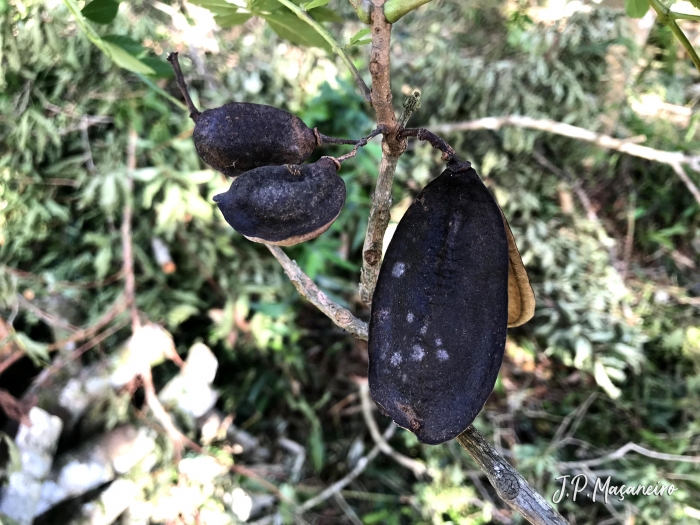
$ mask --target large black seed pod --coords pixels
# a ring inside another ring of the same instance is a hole
[[[323,157],[313,164],[298,165],[266,166],[248,171],[234,180],[228,191],[214,197],[227,222],[237,231],[252,241],[286,246],[295,244],[317,237],[327,230],[339,215],[345,202],[346,192],[344,181],[337,174],[340,165],[334,158]]]
[[[457,161],[451,161],[444,172],[423,189],[401,219],[384,258],[373,298],[369,334],[369,384],[372,397],[384,412],[398,424],[414,432],[422,443],[437,444],[453,439],[470,425],[481,410],[494,386],[503,357],[508,319],[509,246],[500,209],[474,170]]]
[[[233,102],[218,108],[206,110],[198,115],[193,116],[195,123],[193,138],[196,149],[201,159],[215,169],[229,176],[235,176],[241,173],[261,166],[289,164],[299,164],[306,160],[317,145],[316,135],[299,117],[280,109],[260,104]]]

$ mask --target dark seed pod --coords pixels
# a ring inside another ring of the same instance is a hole
[[[492,391],[503,357],[508,319],[509,247],[501,210],[474,170],[453,159],[445,171],[422,190],[399,223],[382,263],[373,299],[369,333],[369,386],[373,398],[384,412],[398,424],[414,432],[422,443],[437,444],[453,439],[472,423]]]
[[[199,112],[191,99],[178,60],[178,53],[172,52],[167,58],[172,64],[177,82],[190,112],[190,116],[195,123],[193,138],[196,149],[201,159],[207,164],[228,176],[236,176],[248,170],[267,165],[299,164],[305,161],[321,140],[321,135],[317,136],[314,130],[308,128],[300,118],[288,112],[271,106],[249,103],[232,102],[220,107]]]
[[[267,166],[254,169],[243,174],[233,181],[228,191],[214,197],[227,222],[237,231],[252,241],[287,246],[296,244],[317,237],[327,230],[339,215],[345,202],[346,192],[344,181],[337,174],[340,164],[332,157],[323,157],[313,164],[297,165]]]
[[[299,164],[305,161],[317,145],[316,137],[312,129],[308,128],[300,118],[281,109],[259,104],[233,102],[218,108],[206,110],[193,118],[195,122],[193,138],[196,149],[201,159],[215,169],[229,176],[235,176],[241,173],[261,166],[289,164]]]

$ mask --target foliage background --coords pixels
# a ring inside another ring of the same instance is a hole
[[[194,342],[205,342],[218,357],[219,407],[274,453],[265,461],[236,457],[281,488],[288,500],[275,506],[285,521],[294,521],[292,506],[346,474],[372,443],[359,411],[332,408],[358,389],[351,377],[366,375],[366,346],[343,333],[299,297],[264,246],[250,243],[228,227],[210,199],[229,186],[225,178],[200,164],[190,137],[192,125],[182,110],[130,72],[116,66],[89,42],[61,3],[17,0],[0,4],[0,262],[0,294],[4,320],[11,320],[28,356],[0,377],[1,386],[19,398],[49,359],[45,346],[57,338],[45,323],[20,305],[17,294],[81,327],[95,321],[123,293],[120,281],[85,288],[117,273],[121,267],[120,219],[125,200],[132,202],[138,309],[150,320],[166,326],[183,358]],[[508,128],[445,136],[455,149],[474,164],[508,216],[539,302],[534,320],[510,333],[506,357],[495,391],[475,424],[547,498],[560,486],[555,476],[579,472],[561,463],[603,454],[631,441],[660,452],[695,455],[699,447],[700,340],[699,207],[670,168],[540,132]],[[644,46],[638,46],[625,13],[602,6],[586,6],[553,22],[528,3],[435,2],[395,24],[392,51],[395,102],[405,87],[422,88],[422,106],[410,124],[423,127],[509,113],[548,118],[623,137],[643,135],[651,148],[698,152],[698,76],[665,27],[655,26]],[[99,33],[125,35],[144,46],[143,56],[164,61],[165,50],[180,50],[191,90],[199,108],[215,107],[231,100],[264,103],[287,109],[328,135],[359,137],[373,129],[372,118],[340,62],[320,48],[300,48],[276,35],[259,17],[216,31],[197,5],[184,10],[190,30],[160,2],[136,1],[121,5],[118,18]],[[437,447],[422,446],[403,429],[390,442],[401,453],[427,461],[434,478],[418,480],[388,458],[380,455],[344,495],[362,523],[490,523],[494,506],[473,504],[484,497],[472,479],[480,473],[455,442]],[[341,169],[349,192],[345,210],[326,235],[285,251],[336,301],[368,319],[356,296],[363,237],[381,149],[373,142]],[[610,498],[609,503],[562,500],[558,509],[573,523],[691,523],[699,517],[700,479],[695,465],[630,455],[592,470],[618,484],[672,483],[680,489],[670,497]],[[441,170],[439,155],[419,143],[401,158],[394,188],[394,224],[418,191]],[[253,478],[229,473],[210,481],[215,488],[202,502],[234,523],[229,494],[238,486],[258,495],[267,489]],[[158,468],[138,478],[145,498],[155,499],[171,490],[178,474],[166,439]],[[137,391],[128,410],[116,411],[60,447],[65,451],[117,421],[133,420],[142,401]],[[276,441],[282,436],[304,445],[308,455],[299,480],[294,480]],[[634,104],[648,97],[688,109],[686,120],[640,115]],[[335,1],[328,5],[343,19],[329,25],[343,44],[362,28],[348,4]],[[331,501],[304,516],[311,523],[340,523],[349,511]],[[126,150],[130,131],[138,134],[134,193],[126,185]],[[167,275],[154,259],[152,237],[163,239],[178,269]],[[130,334],[124,328],[83,358],[84,365],[103,358]],[[177,372],[168,361],[153,370],[158,388]],[[47,524],[70,516],[76,506],[64,505],[41,519]],[[361,72],[367,69],[367,47],[349,49]],[[580,416],[568,439],[562,439],[562,420],[575,413]],[[162,90],[180,99],[172,78],[153,79]],[[577,197],[581,191],[590,198],[588,210]],[[225,442],[216,442],[208,450],[225,451]],[[317,155],[346,151],[329,148]]]

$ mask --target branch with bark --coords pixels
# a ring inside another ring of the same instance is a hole
[[[659,150],[650,147],[637,144],[632,140],[618,139],[607,135],[596,133],[587,129],[547,119],[535,119],[530,117],[512,115],[497,117],[487,117],[471,121],[457,123],[439,124],[431,128],[436,133],[450,133],[464,131],[487,130],[497,130],[505,126],[511,126],[547,132],[595,144],[600,147],[671,166],[700,205],[700,188],[690,179],[685,171],[684,166],[689,166],[694,172],[700,172],[700,155],[688,155],[682,152],[675,152]]]

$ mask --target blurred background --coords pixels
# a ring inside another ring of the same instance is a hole
[[[360,385],[367,372],[367,344],[343,332],[298,294],[265,246],[248,241],[227,225],[211,199],[231,182],[199,161],[191,139],[192,126],[164,56],[177,50],[196,105],[202,110],[238,100],[286,108],[327,135],[358,138],[374,129],[373,116],[338,57],[257,16],[239,20],[212,17],[224,1],[189,3],[132,0],[121,4],[113,23],[88,27],[150,66],[146,75],[119,67],[96,47],[66,5],[54,0],[0,0],[0,430],[0,507],[3,523],[206,524],[258,523],[475,524],[524,522],[499,499],[482,473],[456,442],[426,447],[400,428],[389,441],[393,450],[411,459],[410,468],[377,451],[363,415]],[[393,25],[392,68],[395,108],[414,87],[422,90],[422,106],[409,123],[438,131],[481,175],[510,222],[538,301],[535,319],[509,333],[500,379],[474,426],[551,502],[564,474],[611,481],[610,485],[675,485],[673,495],[562,499],[555,505],[572,524],[696,523],[700,518],[700,422],[700,205],[673,167],[559,135],[515,126],[457,132],[447,125],[492,116],[519,115],[562,122],[663,151],[700,152],[700,76],[668,27],[626,16],[623,6],[611,3],[434,0]],[[366,321],[370,314],[357,297],[362,244],[381,151],[375,140],[342,166],[348,199],[340,218],[319,238],[285,250],[328,296]],[[443,169],[438,153],[425,144],[410,143],[397,168],[389,235],[416,194]],[[124,299],[122,226],[126,208],[131,210],[136,303],[142,327],[134,333]],[[347,1],[332,0],[318,17],[343,46],[364,27]],[[368,82],[368,46],[357,39],[347,50]],[[329,497],[320,492],[362,466],[361,474]],[[608,455],[630,442],[650,452]],[[693,44],[700,38],[697,22],[681,23]],[[341,146],[318,149],[312,158],[349,151]],[[21,497],[7,485],[14,475],[28,491]],[[391,422],[372,409],[381,431]],[[698,172],[683,171],[697,186]]]

